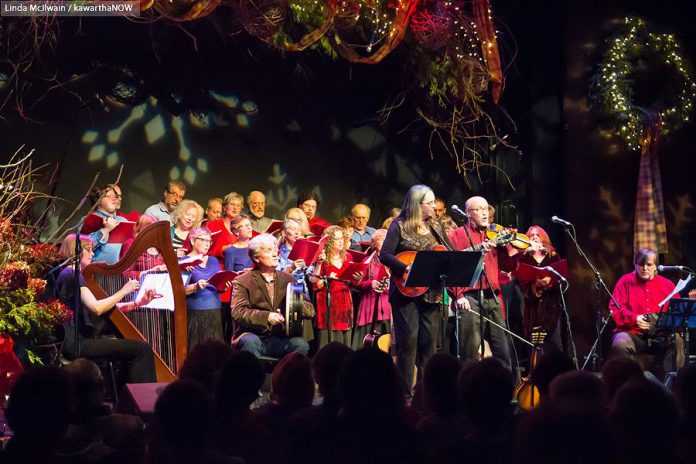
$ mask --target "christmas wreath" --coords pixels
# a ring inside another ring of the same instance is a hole
[[[661,122],[661,133],[664,135],[678,128],[688,121],[696,91],[696,86],[691,75],[689,63],[682,53],[678,42],[673,34],[650,32],[643,19],[628,16],[624,22],[624,28],[608,40],[609,47],[598,67],[598,71],[593,80],[593,98],[611,122],[618,134],[628,145],[629,149],[635,150],[640,148],[644,125],[641,121],[646,110],[654,110],[659,114]],[[634,102],[634,77],[637,61],[650,54],[672,69],[676,83],[671,92],[654,103],[652,108],[643,108]]]

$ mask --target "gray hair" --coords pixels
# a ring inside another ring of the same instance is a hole
[[[284,232],[289,226],[290,225],[294,223],[295,224],[299,227],[300,227],[300,231],[302,228],[302,224],[297,220],[293,218],[287,218],[284,220],[283,227]]]
[[[264,233],[252,238],[249,242],[248,251],[249,255],[252,260],[259,255],[262,249],[275,249],[277,246],[277,239],[273,235]]]

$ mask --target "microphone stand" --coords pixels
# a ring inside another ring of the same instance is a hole
[[[483,358],[485,351],[484,336],[485,332],[484,325],[483,304],[483,281],[485,280],[492,292],[496,306],[501,302],[491,286],[487,274],[485,266],[485,256],[484,258],[484,264],[482,268],[478,283],[477,300],[480,309],[479,316],[479,327],[481,358]],[[468,229],[468,224],[463,225],[470,246],[474,246],[470,233]]]
[[[331,297],[330,286],[331,282],[336,281],[345,283],[347,285],[351,285],[351,281],[348,280],[331,277],[327,275],[322,275],[312,274],[315,278],[323,280],[327,293],[327,330],[328,342],[331,343],[332,341],[331,318]]]
[[[577,241],[576,234],[574,227],[571,223],[570,226],[563,225],[565,233],[567,234],[575,245],[578,253],[585,261],[592,271],[595,277],[595,281],[594,285],[597,290],[598,299],[595,325],[597,332],[597,337],[592,346],[583,363],[582,370],[585,370],[590,360],[592,360],[592,370],[596,372],[599,363],[601,359],[601,354],[597,354],[599,350],[601,352],[600,341],[602,335],[613,315],[613,310],[610,310],[606,317],[602,316],[600,308],[601,300],[601,293],[603,289],[618,309],[620,306],[615,299],[604,282],[598,269],[592,263]],[[574,230],[571,234],[569,227]]]
[[[82,250],[81,239],[79,231],[79,224],[76,228],[76,241],[75,246],[73,291],[74,307],[73,321],[75,329],[74,338],[76,358],[77,360],[80,356],[80,338],[79,334],[80,328],[80,315],[82,307],[79,282],[80,274],[80,258]]]
[[[47,277],[51,276],[58,270],[62,269],[67,266],[73,264],[74,264],[75,258],[74,256],[70,256],[72,257],[68,258],[61,263],[55,266],[45,273],[45,277]]]
[[[569,343],[571,347],[572,351],[572,357],[575,368],[578,369],[578,363],[577,356],[576,347],[573,336],[571,327],[571,323],[564,294],[568,291],[569,287],[568,281],[565,281],[565,290],[563,287],[563,281],[559,280],[559,287],[561,303],[561,307],[566,324],[566,329],[568,333]]]

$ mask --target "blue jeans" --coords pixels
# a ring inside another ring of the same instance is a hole
[[[309,350],[309,344],[303,337],[287,337],[271,336],[261,338],[254,334],[249,333],[242,336],[237,343],[237,347],[242,351],[246,351],[251,353],[258,357],[265,355],[270,357],[281,358],[285,355],[291,353],[296,352],[306,356]]]

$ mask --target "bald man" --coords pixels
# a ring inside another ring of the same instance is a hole
[[[371,212],[370,208],[364,204],[359,203],[354,205],[351,211],[354,227],[354,231],[351,237],[351,242],[357,244],[361,242],[365,242],[369,243],[376,230],[372,227],[368,226]]]
[[[489,221],[489,205],[485,198],[476,195],[468,199],[465,204],[465,213],[469,219],[468,223],[456,229],[449,234],[449,238],[456,250],[463,250],[474,246],[484,252],[485,269],[488,281],[482,277],[473,287],[455,288],[455,298],[457,306],[464,311],[460,326],[460,349],[462,360],[477,359],[481,342],[480,320],[478,316],[467,310],[472,309],[500,325],[507,326],[503,316],[501,289],[498,277],[500,268],[506,271],[513,271],[515,260],[510,258],[505,247],[495,247],[485,234]],[[509,336],[502,330],[484,320],[487,326],[489,342],[493,356],[504,362],[507,366],[511,365]],[[480,305],[478,298],[480,289],[483,289],[483,299]],[[498,296],[497,302],[494,295]]]

